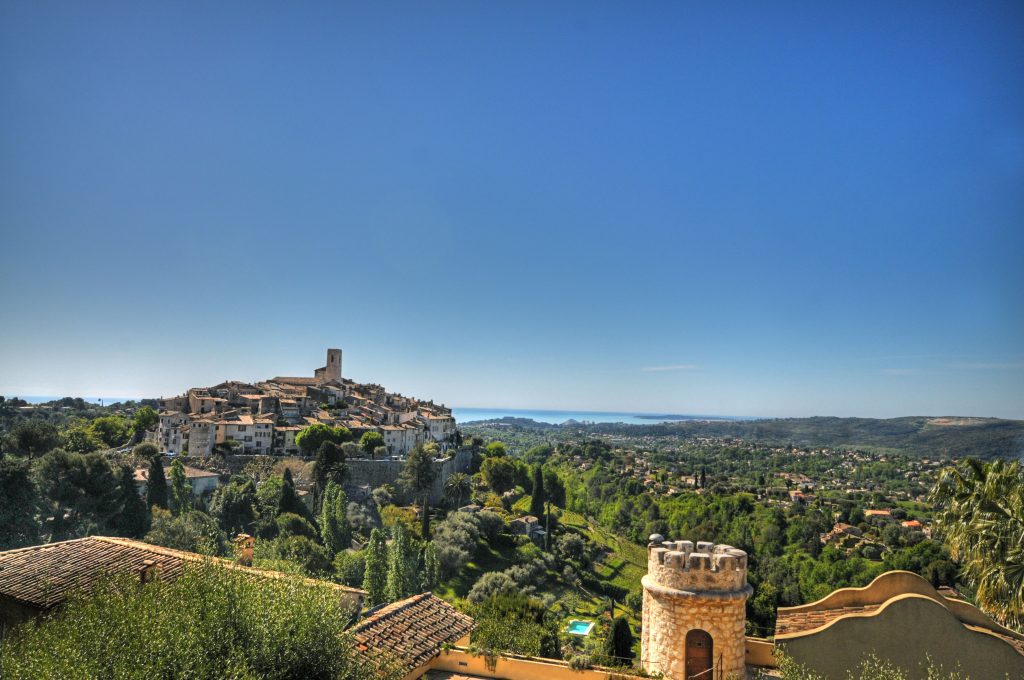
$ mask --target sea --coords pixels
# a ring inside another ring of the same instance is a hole
[[[649,425],[664,422],[675,422],[685,420],[744,420],[748,418],[729,416],[698,415],[589,411],[570,411],[514,409],[476,408],[453,407],[453,415],[458,423],[467,423],[477,421],[500,419],[506,417],[522,418],[550,424],[562,424],[571,420],[583,423],[621,423],[635,425]]]

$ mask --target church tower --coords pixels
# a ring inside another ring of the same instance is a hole
[[[653,534],[648,545],[648,573],[642,578],[643,592],[641,652],[642,667],[649,672],[660,672],[672,680],[714,680],[731,676],[745,677],[745,604],[753,589],[747,582],[747,553],[727,545],[716,545],[709,542],[667,541],[659,534]]]
[[[342,349],[327,349],[327,361],[325,367],[324,379],[327,381],[335,380],[340,381],[342,376]]]

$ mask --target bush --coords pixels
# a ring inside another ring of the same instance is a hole
[[[491,596],[475,606],[471,612],[477,623],[472,635],[472,645],[487,654],[511,653],[557,659],[561,657],[557,619],[548,615],[548,608],[541,602],[518,593],[505,593]]]
[[[504,521],[500,515],[493,511],[485,510],[475,514],[479,528],[481,532],[489,543],[493,543],[494,539],[498,536],[504,527]]]
[[[183,574],[172,582],[154,581],[140,588],[137,579],[126,577],[101,586],[93,595],[74,599],[55,615],[14,630],[0,648],[0,676],[12,680],[44,678],[134,678],[151,677],[312,679],[402,677],[384,668],[370,668],[354,651],[350,635],[344,631],[352,613],[329,587],[304,585],[300,580],[259,578],[211,564],[186,565]]]
[[[278,535],[282,538],[286,538],[296,536],[301,536],[312,539],[316,539],[317,535],[316,530],[310,522],[304,518],[294,513],[282,513],[276,520]]]
[[[330,573],[332,569],[332,564],[326,550],[308,537],[303,535],[291,535],[277,538],[277,549],[281,558],[295,563],[303,573],[310,576],[317,577]]]
[[[450,514],[448,518],[435,526],[432,541],[437,552],[437,556],[440,563],[442,578],[446,578],[462,569],[476,551],[476,543],[480,536],[480,521],[477,516],[469,513],[456,512]]]
[[[364,577],[365,567],[365,557],[363,551],[347,551],[340,552],[335,556],[333,564],[335,575],[335,580],[340,583],[353,587],[361,588]]]
[[[226,537],[212,517],[200,511],[191,511],[175,517],[169,510],[153,507],[151,528],[143,540],[149,543],[179,550],[209,555],[223,555],[226,551]]]
[[[478,604],[491,597],[497,595],[510,594],[515,593],[519,590],[516,584],[510,576],[503,572],[489,572],[483,574],[475,583],[468,594],[467,599],[472,603]]]

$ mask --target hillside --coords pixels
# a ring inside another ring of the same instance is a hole
[[[735,437],[751,442],[802,447],[840,447],[893,450],[917,457],[956,458],[971,456],[983,459],[1003,458],[1012,459],[1024,457],[1024,421],[989,418],[924,417],[917,416],[888,419],[824,417],[731,421],[703,421],[693,420],[647,425],[603,424],[582,425],[575,423],[552,427],[559,430],[585,431],[597,434],[622,434],[634,436]],[[522,419],[503,419],[490,424],[506,423],[513,428],[523,426]],[[482,427],[485,423],[473,423],[471,429]],[[530,429],[545,425],[533,422]]]

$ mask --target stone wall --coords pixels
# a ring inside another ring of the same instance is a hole
[[[648,574],[643,577],[643,602],[641,648],[641,662],[644,669],[651,672],[660,672],[672,680],[683,680],[685,676],[687,632],[699,629],[708,633],[712,640],[712,660],[715,666],[714,678],[727,677],[731,672],[741,678],[745,673],[745,602],[753,592],[746,579],[747,557],[745,552],[729,546],[701,542],[695,545],[689,541],[665,542],[661,536],[654,535],[648,547]]]
[[[388,483],[395,488],[395,502],[402,504],[413,502],[411,495],[399,486],[397,481],[404,465],[403,460],[385,460],[351,459],[346,462],[349,474],[345,484],[345,491],[349,498],[355,500],[362,500],[366,493],[366,486],[371,490]],[[448,457],[436,463],[437,473],[430,495],[430,504],[440,504],[444,499],[443,491],[445,482],[454,472],[468,472],[472,454],[470,450],[458,450]]]

